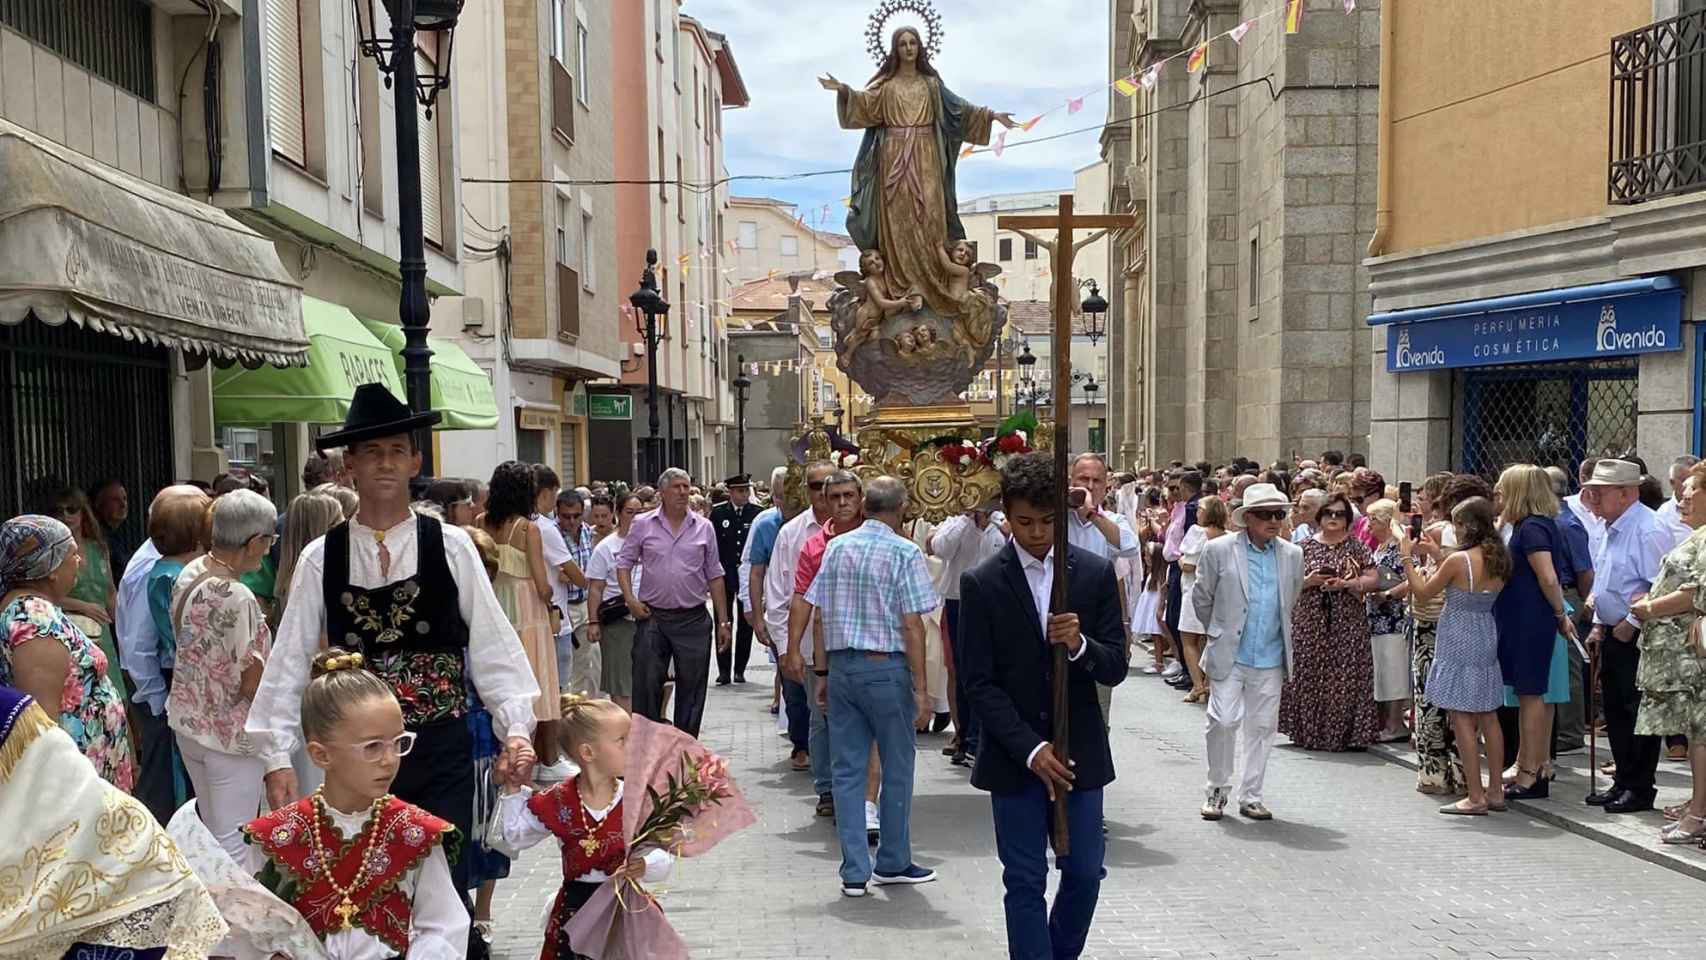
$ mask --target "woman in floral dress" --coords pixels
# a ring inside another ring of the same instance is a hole
[[[1666,843],[1706,843],[1706,662],[1690,643],[1690,628],[1706,610],[1706,592],[1698,588],[1706,582],[1706,528],[1706,463],[1692,467],[1685,484],[1678,517],[1697,531],[1665,556],[1648,597],[1632,606],[1632,614],[1641,621],[1637,682],[1642,695],[1634,733],[1656,736],[1681,735],[1687,737],[1692,778],[1691,800],[1676,812],[1678,819],[1663,830],[1661,840]]]
[[[71,530],[58,520],[40,515],[23,515],[0,524],[0,640],[0,685],[15,686],[44,704],[105,781],[128,793],[134,784],[135,767],[127,735],[125,704],[107,677],[107,659],[98,646],[70,621],[60,605],[78,578],[81,556]]]
[[[1283,687],[1278,729],[1304,749],[1335,751],[1363,748],[1379,739],[1381,717],[1373,699],[1373,665],[1364,595],[1376,589],[1377,579],[1369,549],[1350,534],[1352,511],[1348,497],[1335,492],[1318,512],[1319,532],[1303,543],[1303,590],[1293,608],[1294,671]]]
[[[175,583],[170,607],[177,646],[174,681],[169,692],[167,718],[195,793],[200,820],[234,859],[242,859],[246,842],[240,829],[257,815],[263,796],[264,765],[245,732],[249,709],[272,644],[264,610],[242,577],[258,569],[275,541],[276,508],[263,496],[250,490],[235,490],[213,502],[210,552],[191,561]]]

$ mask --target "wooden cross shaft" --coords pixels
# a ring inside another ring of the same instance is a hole
[[[1053,286],[1053,343],[1054,467],[1058,497],[1054,530],[1053,575],[1050,614],[1068,613],[1067,577],[1068,527],[1071,510],[1068,499],[1071,434],[1071,355],[1073,303],[1077,288],[1071,271],[1076,253],[1075,234],[1076,229],[1116,229],[1136,226],[1135,216],[1118,214],[1075,215],[1073,194],[1061,194],[1055,215],[1014,215],[997,217],[997,228],[1019,231],[1056,229],[1058,238],[1048,246],[1055,282]],[[1069,763],[1068,746],[1067,654],[1064,647],[1056,645],[1051,652],[1052,749],[1062,764]],[[1065,792],[1057,792],[1052,813],[1054,845],[1057,856],[1066,856],[1070,851]]]

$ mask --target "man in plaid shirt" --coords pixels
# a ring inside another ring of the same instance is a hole
[[[870,879],[879,884],[920,884],[936,879],[935,873],[912,863],[909,824],[915,756],[916,726],[930,719],[931,701],[925,687],[923,616],[939,604],[921,548],[900,533],[908,499],[904,485],[893,477],[878,477],[864,490],[864,524],[835,537],[825,549],[821,568],[802,599],[810,608],[823,611],[821,640],[814,664],[828,664],[828,715],[837,829],[842,849],[842,894],[851,897],[863,896]],[[873,739],[882,764],[881,835],[874,868],[861,825],[867,764]]]

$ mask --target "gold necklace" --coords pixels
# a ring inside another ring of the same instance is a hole
[[[350,930],[354,916],[359,913],[352,896],[366,881],[375,851],[381,822],[381,812],[388,795],[382,795],[374,801],[370,813],[366,848],[363,853],[358,870],[347,887],[340,886],[335,879],[332,860],[327,854],[322,841],[320,825],[322,819],[329,825],[336,828],[323,797],[323,785],[312,795],[317,818],[310,833],[313,854],[320,862],[320,873],[342,900],[334,910],[341,922],[341,929]]]

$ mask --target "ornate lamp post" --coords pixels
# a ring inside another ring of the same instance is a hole
[[[1038,359],[1031,351],[1027,340],[1023,345],[1022,352],[1015,358],[1020,370],[1020,381],[1025,386],[1033,413],[1036,407],[1036,386],[1032,370]],[[1017,405],[1018,396],[1016,392],[1015,400]]]
[[[426,106],[428,119],[438,93],[449,86],[453,33],[464,0],[379,0],[389,18],[389,35],[382,34],[373,0],[355,0],[361,52],[374,60],[388,87],[397,86],[394,98],[397,150],[400,248],[399,269],[401,283],[399,317],[404,336],[405,385],[410,409],[418,413],[431,409],[430,351],[426,342],[431,317],[427,294],[420,170],[419,120],[415,100]],[[420,75],[416,68],[417,35],[430,32],[439,55],[432,74]],[[423,460],[422,474],[429,477],[435,472],[429,433],[422,429],[415,438]]]
[[[1081,311],[1085,316],[1085,332],[1093,347],[1098,343],[1104,332],[1103,323],[1104,317],[1109,308],[1108,302],[1100,295],[1097,283],[1093,278],[1083,282],[1090,287],[1090,294],[1080,304]]]
[[[661,440],[659,435],[657,347],[663,336],[659,329],[658,317],[667,317],[671,305],[660,294],[655,272],[657,251],[648,248],[645,267],[638,288],[628,298],[636,313],[635,319],[637,331],[644,339],[647,359],[648,381],[647,389],[648,423],[642,478],[647,480],[655,478],[662,472]],[[640,326],[640,315],[644,315],[644,327]]]
[[[751,386],[751,380],[747,375],[743,355],[737,355],[738,372],[731,384],[736,393],[737,413],[737,473],[742,475],[746,473],[744,463],[745,420],[745,411],[747,399],[747,392]]]

